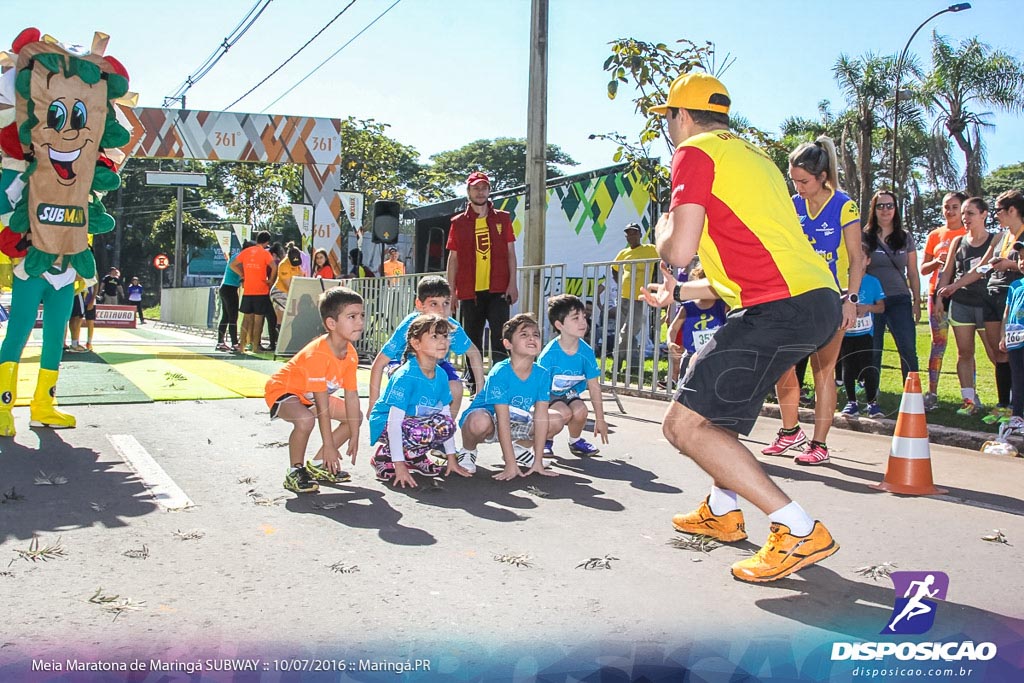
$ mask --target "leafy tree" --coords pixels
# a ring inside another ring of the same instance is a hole
[[[429,170],[430,175],[439,186],[447,189],[450,197],[456,196],[450,188],[462,185],[469,174],[480,169],[491,177],[492,190],[499,190],[525,185],[527,144],[526,138],[497,138],[493,140],[476,140],[458,149],[441,152],[430,156],[432,164]],[[546,150],[547,178],[558,177],[564,175],[557,166],[575,166],[579,164],[556,145],[548,144]]]
[[[204,195],[223,208],[228,216],[253,226],[254,231],[276,229],[279,209],[294,201],[301,201],[302,166],[294,164],[259,164],[239,162],[214,162],[207,165],[208,185]]]
[[[873,159],[875,132],[880,120],[884,118],[884,103],[891,97],[892,89],[890,77],[893,71],[893,61],[891,57],[881,57],[871,52],[859,57],[851,57],[841,53],[833,67],[834,78],[843,90],[854,117],[846,122],[843,131],[851,136],[856,153],[856,181],[850,184],[852,192],[855,185],[857,201],[860,207],[867,207],[874,190],[874,174]],[[851,169],[847,168],[847,183],[852,179]]]
[[[938,114],[934,124],[935,135],[951,137],[964,155],[967,194],[978,195],[982,192],[982,175],[985,159],[982,129],[991,126],[991,112],[978,110],[984,106],[1016,114],[1024,110],[1024,65],[1009,53],[994,49],[974,37],[953,45],[948,38],[933,32],[932,53],[932,69],[924,79],[923,94],[928,97]]]
[[[421,199],[420,184],[423,180],[423,169],[419,162],[419,154],[414,147],[400,143],[386,134],[391,125],[371,119],[358,119],[351,116],[341,121],[341,159],[340,180],[342,189],[364,193],[366,212],[370,210],[374,201],[382,198],[406,202]]]
[[[1003,192],[1014,189],[1024,191],[1024,161],[1019,163],[999,167],[988,174],[983,178],[982,185],[985,196],[994,198]]]
[[[630,38],[624,38],[610,42],[612,54],[604,62],[604,70],[612,76],[607,86],[608,98],[616,99],[621,84],[632,84],[635,112],[643,118],[644,124],[637,137],[615,132],[591,134],[589,138],[609,141],[616,145],[613,162],[626,162],[628,172],[636,172],[654,196],[663,195],[669,187],[670,169],[660,162],[660,149],[669,159],[674,150],[662,117],[648,113],[650,107],[665,103],[671,82],[676,78],[697,68],[720,76],[735,60],[727,55],[720,66],[716,66],[714,45],[708,41],[701,45],[686,39],[678,40],[679,49],[671,48],[664,43],[649,43]],[[730,115],[732,129],[740,135],[755,142],[776,156],[783,150],[774,138],[748,123],[740,114],[732,111]]]

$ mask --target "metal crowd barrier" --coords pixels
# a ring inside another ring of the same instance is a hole
[[[374,357],[389,339],[393,331],[406,316],[415,310],[416,290],[419,280],[429,275],[444,275],[443,273],[417,273],[390,277],[356,278],[343,281],[344,285],[359,293],[364,299],[365,326],[362,338],[354,345],[361,356]]]
[[[661,399],[669,397],[673,382],[668,377],[668,352],[663,348],[662,331],[671,319],[660,309],[654,309],[641,299],[634,299],[620,290],[618,284],[626,274],[629,278],[631,291],[639,280],[646,284],[659,279],[658,259],[595,262],[583,264],[582,299],[592,304],[592,323],[588,341],[594,349],[602,372],[601,385],[618,402],[618,393]]]

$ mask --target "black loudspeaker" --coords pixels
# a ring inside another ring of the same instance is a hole
[[[400,206],[398,202],[385,200],[376,200],[373,205],[372,224],[372,239],[373,243],[393,244],[397,243],[399,235],[399,228]]]

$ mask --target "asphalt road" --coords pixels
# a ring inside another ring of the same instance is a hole
[[[930,638],[999,628],[1016,637],[1018,656],[1024,628],[1024,591],[1020,590],[1020,548],[1024,540],[1024,461],[945,447],[932,447],[933,478],[950,493],[939,497],[899,497],[867,488],[882,479],[890,438],[835,430],[830,440],[834,460],[828,467],[800,468],[787,458],[763,458],[767,469],[793,498],[826,523],[843,548],[826,562],[771,585],[749,585],[732,580],[728,565],[758,548],[767,535],[767,521],[755,508],[744,507],[750,541],[705,552],[673,548],[672,514],[694,507],[707,494],[709,479],[665,441],[659,426],[665,403],[625,398],[626,414],[610,414],[611,442],[597,459],[569,457],[563,436],[556,444],[558,477],[493,482],[500,456],[496,446],[483,447],[477,477],[449,480],[409,492],[390,489],[373,479],[366,426],[352,482],[300,498],[280,487],[287,462],[287,424],[269,421],[264,403],[256,399],[75,407],[79,428],[60,432],[29,430],[27,409],[16,409],[19,436],[0,442],[0,491],[17,493],[0,506],[0,594],[5,616],[0,639],[0,675],[44,653],[86,651],[114,658],[141,652],[175,659],[200,651],[277,653],[370,652],[394,658],[433,657],[436,662],[487,660],[512,645],[535,654],[535,663],[603,643],[659,652],[717,642],[732,662],[766,639],[796,649],[796,666],[824,643],[877,638],[894,604],[891,580],[860,575],[856,569],[889,562],[901,570],[939,570],[950,575],[950,591]],[[121,454],[130,435],[195,506],[178,512],[163,509]],[[45,561],[22,558],[36,536],[42,548],[59,542],[63,554]],[[748,442],[759,451],[779,422],[762,418]],[[40,471],[68,482],[37,486]],[[1003,531],[1008,544],[981,540],[995,529]],[[594,557],[609,568],[579,567]],[[109,607],[131,600],[119,614]]]

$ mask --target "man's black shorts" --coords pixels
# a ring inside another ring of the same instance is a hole
[[[726,322],[705,346],[692,357],[676,397],[682,405],[720,427],[746,435],[752,430],[765,398],[786,370],[825,344],[834,336],[842,321],[841,305],[838,292],[827,289],[818,289],[790,298],[758,305],[729,313]]]
[[[85,320],[96,321],[96,311],[95,307],[86,309],[83,294],[76,294],[73,298],[73,306],[70,318],[79,317],[84,317]]]
[[[243,295],[240,302],[239,311],[244,314],[252,314],[265,316],[276,316],[269,294],[267,295]]]

